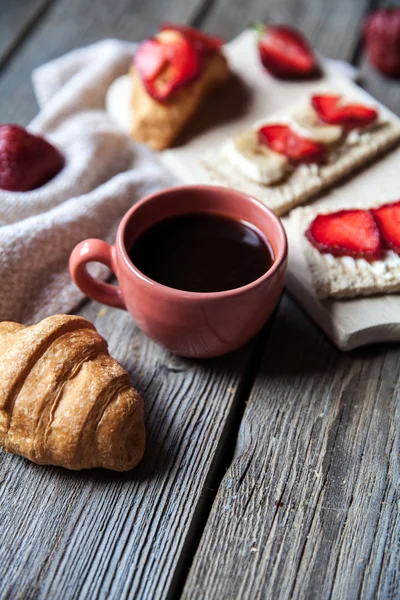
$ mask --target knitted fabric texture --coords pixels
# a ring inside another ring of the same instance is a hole
[[[136,201],[153,192],[172,183],[172,179],[149,151],[133,142],[111,122],[104,109],[104,100],[107,89],[115,78],[127,72],[135,45],[114,40],[107,40],[85,48],[76,50],[37,69],[33,74],[33,83],[40,110],[39,115],[28,125],[28,130],[43,135],[65,154],[66,165],[58,175],[41,188],[27,192],[12,192],[0,190],[0,320],[13,320],[30,324],[53,314],[69,312],[83,299],[83,295],[72,282],[68,270],[68,260],[73,247],[85,238],[96,237],[113,242],[118,224],[124,214]],[[109,273],[101,265],[92,265],[89,270],[94,275],[104,277]]]

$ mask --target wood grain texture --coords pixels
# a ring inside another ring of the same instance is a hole
[[[358,40],[356,46],[357,64],[360,74],[359,84],[373,96],[383,103],[396,114],[400,116],[400,80],[387,77],[380,74],[367,58],[364,46],[364,41],[362,35],[362,25],[365,18],[368,14],[382,7],[388,6],[390,4],[384,0],[371,0],[367,5],[367,9],[364,15],[360,19],[358,30],[359,34]],[[394,1],[393,5],[398,4]]]
[[[400,466],[399,462],[400,398],[398,349],[394,346],[376,347],[344,355],[334,349],[287,297],[282,305],[267,345],[264,358],[246,409],[237,446],[237,456],[222,482],[189,576],[183,597],[216,599],[293,598],[396,598],[400,584],[399,491]]]
[[[400,81],[395,79],[388,78],[381,74],[368,62],[367,58],[363,55],[360,66],[360,83],[370,94],[379,99],[384,99],[385,104],[396,113],[400,115]]]
[[[29,599],[58,597],[73,598],[157,598],[174,597],[174,591],[183,574],[181,568],[202,515],[204,505],[215,471],[224,459],[222,453],[229,430],[228,423],[240,403],[240,391],[253,351],[252,346],[223,359],[196,363],[177,359],[142,336],[126,313],[102,309],[94,303],[88,303],[79,313],[93,320],[110,344],[110,351],[130,372],[134,383],[145,400],[148,437],[146,454],[139,468],[126,475],[115,475],[102,472],[72,473],[54,468],[41,468],[16,457],[1,454],[0,518],[1,596]],[[27,122],[35,112],[28,74],[33,67],[76,46],[80,46],[106,36],[138,39],[151,33],[166,13],[171,20],[198,18],[200,3],[169,2],[114,2],[112,8],[108,2],[98,2],[93,10],[88,11],[86,2],[60,2],[48,13],[36,32],[10,62],[0,81],[0,87],[22,100],[12,108],[4,96],[0,103],[2,120],[15,119]]]
[[[91,320],[109,343],[110,353],[126,367],[145,402],[147,441],[145,457],[139,467],[127,474],[114,474],[99,470],[76,473],[56,468],[42,468],[18,457],[1,454],[0,517],[0,565],[1,597],[40,598],[164,598],[173,592],[171,585],[182,550],[190,540],[192,523],[201,507],[214,466],[225,459],[219,453],[229,416],[236,410],[243,376],[251,356],[252,346],[230,356],[212,361],[192,361],[176,358],[144,337],[134,325],[129,314],[90,303],[80,313]]]
[[[111,4],[106,0],[97,1],[90,6],[85,0],[59,0],[48,11],[36,28],[34,35],[30,36],[7,64],[0,79],[0,113],[2,122],[14,121],[25,125],[36,115],[37,107],[31,84],[31,72],[38,66],[77,47],[83,46],[105,38],[115,37],[130,41],[140,40],[154,32],[161,21],[166,19],[184,22],[196,16],[199,9],[202,5],[202,0],[195,0],[189,3],[184,0],[169,0],[161,2],[157,0],[113,0]],[[10,102],[10,98],[15,98],[19,101]]]
[[[351,600],[355,598],[397,598],[400,587],[399,459],[400,397],[398,362],[399,350],[394,346],[377,346],[343,355],[329,344],[287,296],[281,307],[245,412],[236,449],[236,458],[221,484],[185,586],[183,597],[215,599],[294,598]],[[350,59],[359,46],[348,32],[360,29],[362,11],[353,22],[348,10],[341,14],[348,38],[343,37],[335,19],[327,19],[336,30],[321,36],[307,30],[306,22],[292,12],[292,22],[308,33],[314,44],[332,57]],[[367,90],[395,110],[399,111],[400,89],[371,70],[361,59],[363,83]],[[224,15],[221,7],[220,16],[210,15],[209,26]],[[310,10],[315,10],[315,3],[306,3]]]
[[[51,4],[52,0],[2,0],[0,8],[0,68],[27,34],[28,32],[40,18],[47,7]]]
[[[385,103],[388,107],[396,113],[400,115],[400,84],[399,79],[391,78],[385,76],[379,73],[377,69],[371,64],[367,58],[364,46],[364,41],[361,36],[359,43],[360,53],[359,64],[361,85],[374,96]],[[390,3],[385,0],[372,0],[368,12],[368,14],[390,5],[395,6],[400,3],[394,2]]]
[[[186,598],[238,598],[277,597],[341,598],[395,598],[399,585],[399,532],[398,491],[399,421],[398,352],[395,347],[376,348],[346,356],[335,350],[288,297],[280,310],[240,431],[235,461],[224,478],[191,571],[184,594]],[[235,415],[240,414],[250,364],[257,359],[255,346],[215,361],[190,362],[175,358],[142,336],[127,314],[88,303],[79,312],[93,321],[110,343],[110,351],[127,368],[145,400],[149,444],[141,467],[123,476],[101,472],[71,473],[57,468],[43,468],[4,454],[0,455],[0,597],[30,600],[53,598],[177,598],[186,574],[183,568],[205,517],[206,495],[217,482],[215,470],[230,458],[223,455]],[[308,0],[275,2],[217,0],[210,2],[116,0],[95,2],[90,8],[85,0],[58,0],[7,64],[0,81],[0,119],[27,123],[37,112],[29,80],[32,68],[70,49],[110,36],[136,40],[153,32],[160,20],[189,20],[232,38],[253,19],[269,16],[294,23],[306,32],[321,51],[338,58],[351,58],[356,48],[361,16],[367,2]]]

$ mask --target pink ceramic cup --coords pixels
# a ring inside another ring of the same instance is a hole
[[[75,284],[91,298],[110,306],[128,310],[140,328],[150,337],[177,354],[188,357],[210,357],[224,354],[241,346],[253,337],[267,321],[276,305],[283,288],[287,264],[287,242],[285,232],[278,217],[258,201],[247,194],[224,187],[201,185],[168,188],[139,201],[126,213],[118,228],[115,247],[97,239],[88,239],[77,245],[70,256],[70,271]],[[137,269],[128,257],[128,252],[134,241],[150,226],[168,217],[192,212],[205,212],[222,213],[253,224],[267,237],[273,249],[274,259],[272,267],[258,279],[242,287],[226,291],[211,293],[195,293],[170,288],[150,279]],[[93,278],[86,270],[86,264],[93,261],[103,263],[115,273],[120,287],[104,283]]]

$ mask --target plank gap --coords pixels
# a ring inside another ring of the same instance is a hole
[[[199,545],[221,483],[235,456],[239,432],[249,396],[260,367],[267,341],[273,328],[278,314],[279,304],[266,325],[253,342],[254,346],[249,356],[247,365],[244,370],[245,374],[236,392],[233,408],[227,420],[223,435],[215,454],[197,506],[173,576],[166,600],[175,600],[181,596],[195,555]]]
[[[201,27],[203,23],[214,6],[215,0],[205,0],[199,7],[196,11],[194,15],[190,20],[191,25],[197,28]]]
[[[55,4],[57,0],[45,0],[41,6],[38,9],[26,22],[4,52],[3,56],[0,57],[0,70],[3,69],[13,56],[26,41],[29,36],[34,33],[41,20],[49,10],[51,6]]]

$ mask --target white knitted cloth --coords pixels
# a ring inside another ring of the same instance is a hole
[[[172,180],[152,154],[132,142],[111,123],[104,110],[104,100],[107,89],[114,79],[127,71],[135,45],[113,40],[106,40],[91,46],[74,51],[39,68],[32,74],[35,91],[41,111],[27,129],[45,136],[62,150],[66,158],[66,166],[54,179],[39,189],[28,192],[11,192],[0,190],[0,320],[14,320],[29,324],[52,314],[71,311],[84,297],[70,279],[68,268],[69,255],[76,244],[85,238],[96,237],[113,241],[118,223],[130,206],[145,195],[171,184]],[[90,271],[94,274],[104,276],[107,270],[98,266]]]

